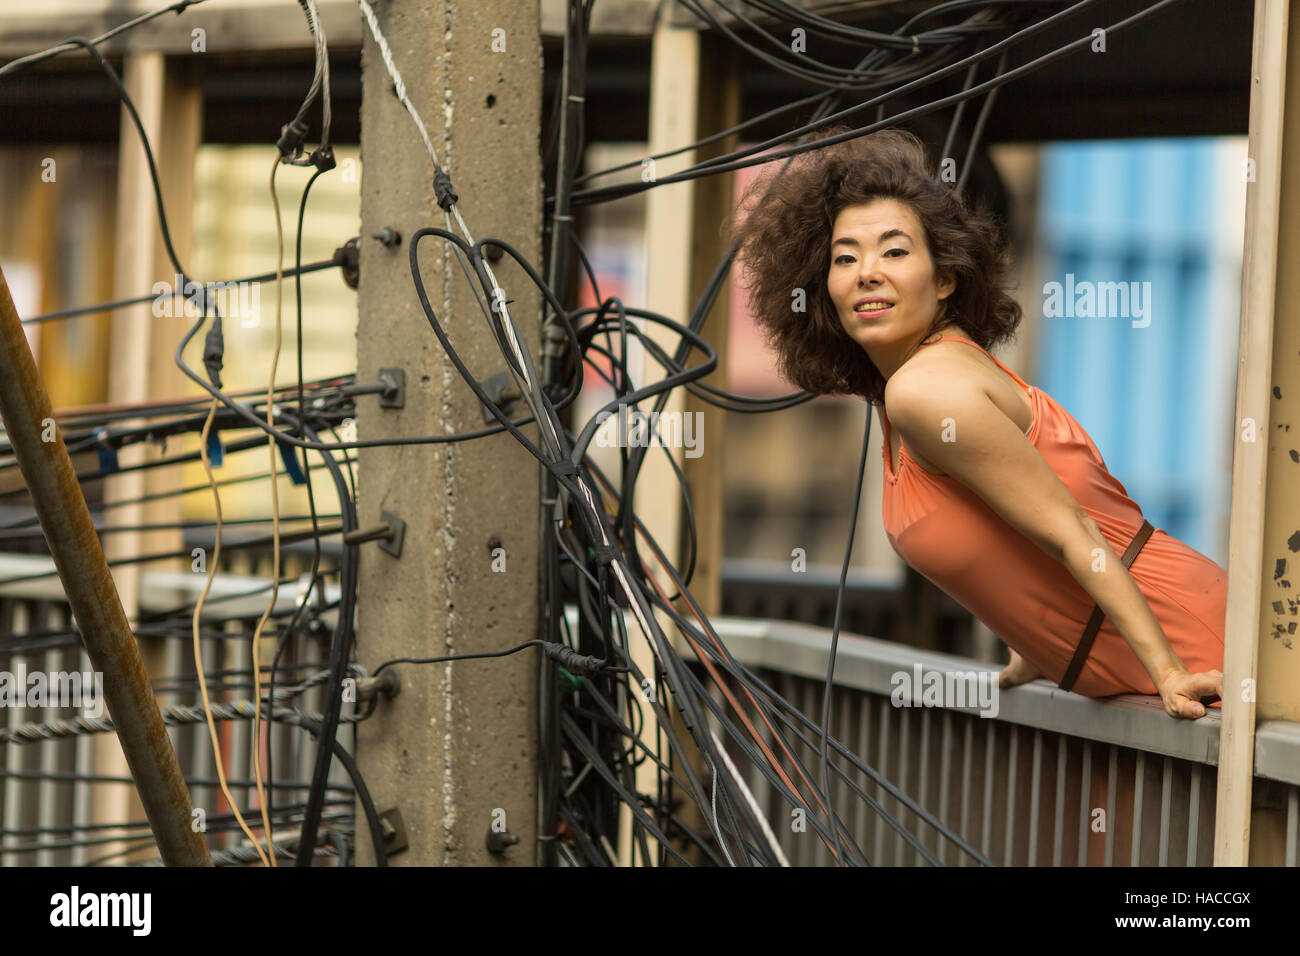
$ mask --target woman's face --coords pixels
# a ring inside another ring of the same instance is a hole
[[[833,225],[827,286],[841,323],[851,338],[870,351],[891,354],[901,348],[909,348],[926,332],[937,313],[941,301],[953,293],[955,280],[936,278],[922,223],[908,205],[892,199],[880,199],[867,203],[847,207],[838,214]]]

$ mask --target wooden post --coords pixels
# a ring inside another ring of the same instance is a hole
[[[1223,695],[1216,811],[1215,866],[1241,866],[1250,863],[1255,715],[1297,719],[1300,697],[1296,682],[1300,667],[1284,626],[1288,615],[1273,611],[1276,588],[1274,561],[1294,554],[1283,541],[1294,528],[1300,496],[1288,450],[1295,441],[1275,432],[1274,417],[1281,423],[1298,420],[1280,413],[1300,408],[1300,396],[1291,386],[1297,379],[1296,315],[1294,270],[1279,270],[1279,263],[1292,261],[1300,235],[1300,180],[1284,176],[1286,161],[1300,155],[1300,55],[1298,37],[1284,0],[1257,0],[1255,7],[1247,178],[1247,194],[1230,531]],[[1298,577],[1294,568],[1277,577]]]
[[[135,105],[154,154],[172,238],[178,257],[187,268],[192,236],[193,174],[201,133],[201,94],[189,65],[168,62],[160,52],[146,51],[127,55],[122,79]],[[124,299],[150,290],[161,277],[172,284],[175,271],[163,245],[152,181],[138,132],[123,105],[121,109],[113,296]],[[107,359],[109,402],[126,403],[181,396],[184,380],[173,362],[174,345],[182,333],[183,318],[157,318],[150,304],[115,311]],[[179,465],[139,472],[129,472],[109,478],[105,486],[105,504],[175,489],[182,484]],[[115,534],[104,539],[109,562],[153,551],[179,550],[183,538],[178,530]],[[112,510],[110,523],[123,525],[172,524],[181,521],[181,502],[175,498],[125,506]],[[98,822],[118,821],[137,816],[129,786],[99,785],[93,813]],[[142,565],[127,565],[113,571],[129,619],[138,617]],[[96,742],[96,773],[121,774],[126,767],[115,739],[105,735]],[[161,674],[165,665],[162,642],[144,641],[140,650],[149,674]],[[145,443],[119,451],[119,464],[126,466],[159,457],[158,450]],[[171,304],[181,309],[182,299]]]
[[[652,41],[649,148],[650,156],[693,141],[698,127],[700,44],[696,28],[673,25],[667,4],[660,11]],[[649,190],[646,195],[647,308],[684,323],[690,313],[695,183],[689,181]],[[642,464],[634,502],[635,511],[670,560],[678,560],[681,538],[680,486],[664,452],[668,452],[681,467],[683,447],[662,449],[656,440],[647,451]],[[683,170],[696,161],[694,150],[643,164],[643,178],[657,178]],[[621,865],[632,865],[635,851],[629,808],[621,808],[618,850]],[[641,349],[629,349],[631,356],[642,355],[641,369],[632,368],[634,381],[642,388],[665,377],[663,369]],[[656,324],[638,320],[646,335],[671,355],[678,345],[678,336]],[[644,674],[654,674],[654,656],[644,636],[636,635],[631,642],[632,657]],[[657,768],[649,760],[637,768],[636,783],[639,792],[654,792]],[[683,390],[676,389],[661,409],[665,420],[682,417],[686,409]],[[641,739],[654,748],[662,733],[649,707],[643,707],[646,714]],[[673,624],[662,611],[655,612],[661,626],[678,647],[681,643]],[[656,568],[652,572],[667,595],[676,591],[666,573]],[[646,399],[642,412],[648,414],[654,403]],[[652,856],[658,841],[647,840]]]

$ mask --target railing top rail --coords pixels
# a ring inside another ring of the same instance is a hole
[[[1221,717],[1216,711],[1198,720],[1170,719],[1158,698],[1132,694],[1097,700],[1065,691],[1041,679],[999,693],[996,720],[1217,766]],[[716,617],[710,621],[732,654],[750,668],[767,668],[822,682],[826,677],[830,629],[782,621]],[[918,664],[922,672],[997,673],[1001,668],[957,656],[842,632],[836,658],[835,687],[854,689],[889,697],[898,684],[897,674],[914,675]],[[1300,785],[1300,723],[1270,720],[1256,724],[1255,775]],[[977,706],[952,709],[978,715]]]

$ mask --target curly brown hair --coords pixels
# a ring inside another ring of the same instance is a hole
[[[911,133],[897,129],[887,129],[797,155],[784,174],[764,177],[749,187],[728,224],[742,265],[742,283],[749,296],[752,314],[778,355],[780,374],[798,387],[817,394],[861,395],[874,405],[883,403],[885,380],[866,352],[843,328],[827,288],[833,223],[843,208],[880,199],[893,199],[909,206],[921,222],[937,277],[956,277],[956,289],[943,303],[923,341],[940,328],[955,325],[986,350],[1013,335],[1021,319],[1021,308],[1004,287],[1009,263],[1000,222],[991,214],[970,206],[928,167],[924,145]],[[851,129],[846,125],[820,130],[809,138],[814,141]],[[803,289],[807,312],[793,311],[795,291]]]

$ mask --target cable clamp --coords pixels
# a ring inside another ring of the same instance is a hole
[[[621,559],[622,555],[617,547],[602,545],[591,549],[593,553],[595,562],[597,566],[609,564]]]
[[[294,486],[305,485],[308,481],[297,457],[295,447],[288,442],[277,438],[276,442],[285,471]]]
[[[307,124],[296,118],[289,123],[282,126],[280,138],[275,142],[283,161],[287,161],[301,157],[303,150],[303,145],[308,129]]]
[[[210,467],[216,469],[222,466],[224,459],[223,447],[219,435],[219,430],[214,427],[209,433],[207,441],[207,448]]]
[[[912,35],[911,39],[912,41],[912,54],[914,55],[920,52],[918,36]]]
[[[111,445],[108,439],[108,428],[102,427],[95,430],[93,434],[97,448],[100,470],[104,474],[116,473],[119,469],[119,463],[116,449]]]
[[[450,176],[440,167],[435,173],[433,184],[437,203],[444,211],[449,211],[458,201],[458,196],[453,187]]]
[[[579,469],[569,458],[563,458],[558,461],[551,464],[551,471],[557,478],[575,476],[579,474]]]
[[[331,145],[323,144],[312,152],[308,158],[308,162],[316,167],[318,171],[322,173],[334,169],[337,164]]]

